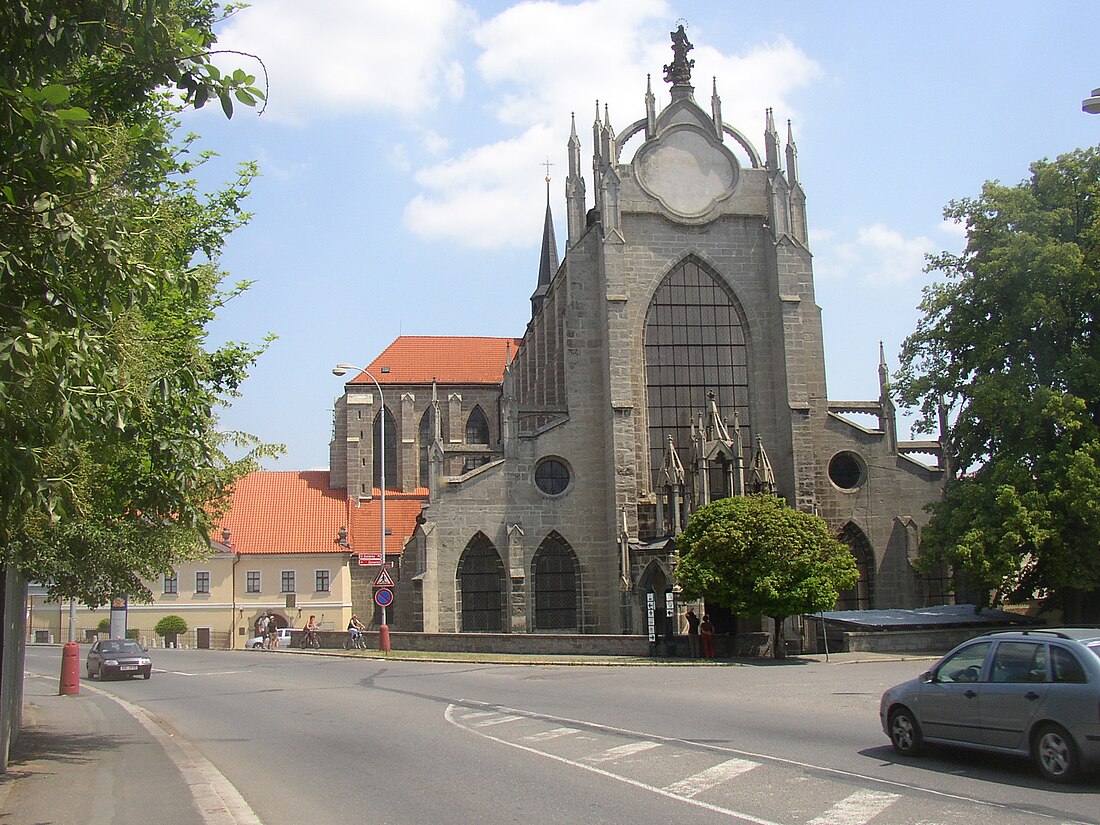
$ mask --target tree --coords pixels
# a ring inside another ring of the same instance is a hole
[[[683,533],[675,539],[681,556],[676,573],[686,599],[702,598],[742,616],[765,615],[773,618],[777,634],[772,642],[775,657],[784,656],[783,621],[790,616],[834,608],[840,591],[854,586],[858,578],[855,560],[848,548],[832,535],[822,518],[793,509],[781,499],[767,494],[720,499],[695,511]]]
[[[931,428],[941,401],[946,409],[945,457],[954,472],[922,535],[922,567],[947,562],[993,605],[1004,599],[1045,595],[1049,603],[1065,607],[1067,621],[1079,621],[1083,593],[1100,585],[1100,295],[1100,153],[1091,147],[1030,165],[1030,176],[1015,187],[986,182],[979,197],[950,202],[944,216],[966,224],[968,244],[959,256],[945,252],[931,258],[928,269],[943,277],[925,288],[918,327],[903,344],[897,387],[902,403],[921,406],[923,428]]]
[[[232,343],[208,351],[205,327],[220,307],[248,285],[222,289],[218,258],[226,236],[249,218],[241,207],[255,170],[249,165],[222,191],[202,194],[189,176],[206,155],[195,153],[193,137],[175,140],[177,110],[217,99],[229,117],[235,101],[252,106],[264,96],[242,69],[223,74],[212,63],[215,26],[223,13],[212,0],[97,0],[60,6],[46,0],[12,0],[0,9],[0,368],[0,542],[4,562],[47,584],[52,595],[98,604],[121,592],[140,602],[151,597],[141,581],[171,567],[174,561],[204,552],[210,528],[235,480],[255,466],[255,457],[275,450],[244,435],[218,433],[217,410],[232,398],[263,347]],[[245,448],[245,458],[231,461],[224,452],[234,442]]]
[[[177,637],[186,633],[189,628],[183,618],[177,615],[171,614],[163,617],[158,621],[154,628],[154,633],[162,638]]]

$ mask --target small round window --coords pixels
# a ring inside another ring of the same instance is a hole
[[[863,485],[866,479],[866,468],[862,461],[856,454],[849,452],[842,452],[833,456],[829,463],[828,472],[829,478],[837,487],[847,490],[855,489]]]
[[[565,491],[569,485],[570,479],[569,470],[563,462],[557,459],[550,458],[542,460],[535,468],[535,483],[539,490],[548,495],[559,495]]]

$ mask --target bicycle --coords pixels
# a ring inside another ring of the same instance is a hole
[[[343,645],[344,650],[349,651],[354,649],[363,650],[367,650],[367,641],[363,631],[356,634],[349,633],[346,634]]]
[[[302,649],[310,648],[311,649],[320,649],[320,643],[316,631],[309,631],[307,630],[303,632],[300,645]]]

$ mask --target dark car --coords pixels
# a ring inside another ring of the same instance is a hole
[[[141,676],[146,679],[151,678],[152,663],[147,650],[135,641],[128,639],[110,639],[96,641],[89,650],[86,661],[87,679]]]
[[[1051,628],[1021,631],[996,631],[970,640],[954,648],[931,669],[914,679],[891,688],[883,694],[879,711],[882,726],[899,755],[913,755],[926,743],[953,745],[1031,757],[1043,775],[1052,781],[1069,782],[1086,769],[1100,767],[1100,628]]]

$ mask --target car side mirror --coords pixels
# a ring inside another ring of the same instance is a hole
[[[930,670],[922,673],[918,677],[921,682],[926,683],[931,683],[935,681],[934,673]]]

